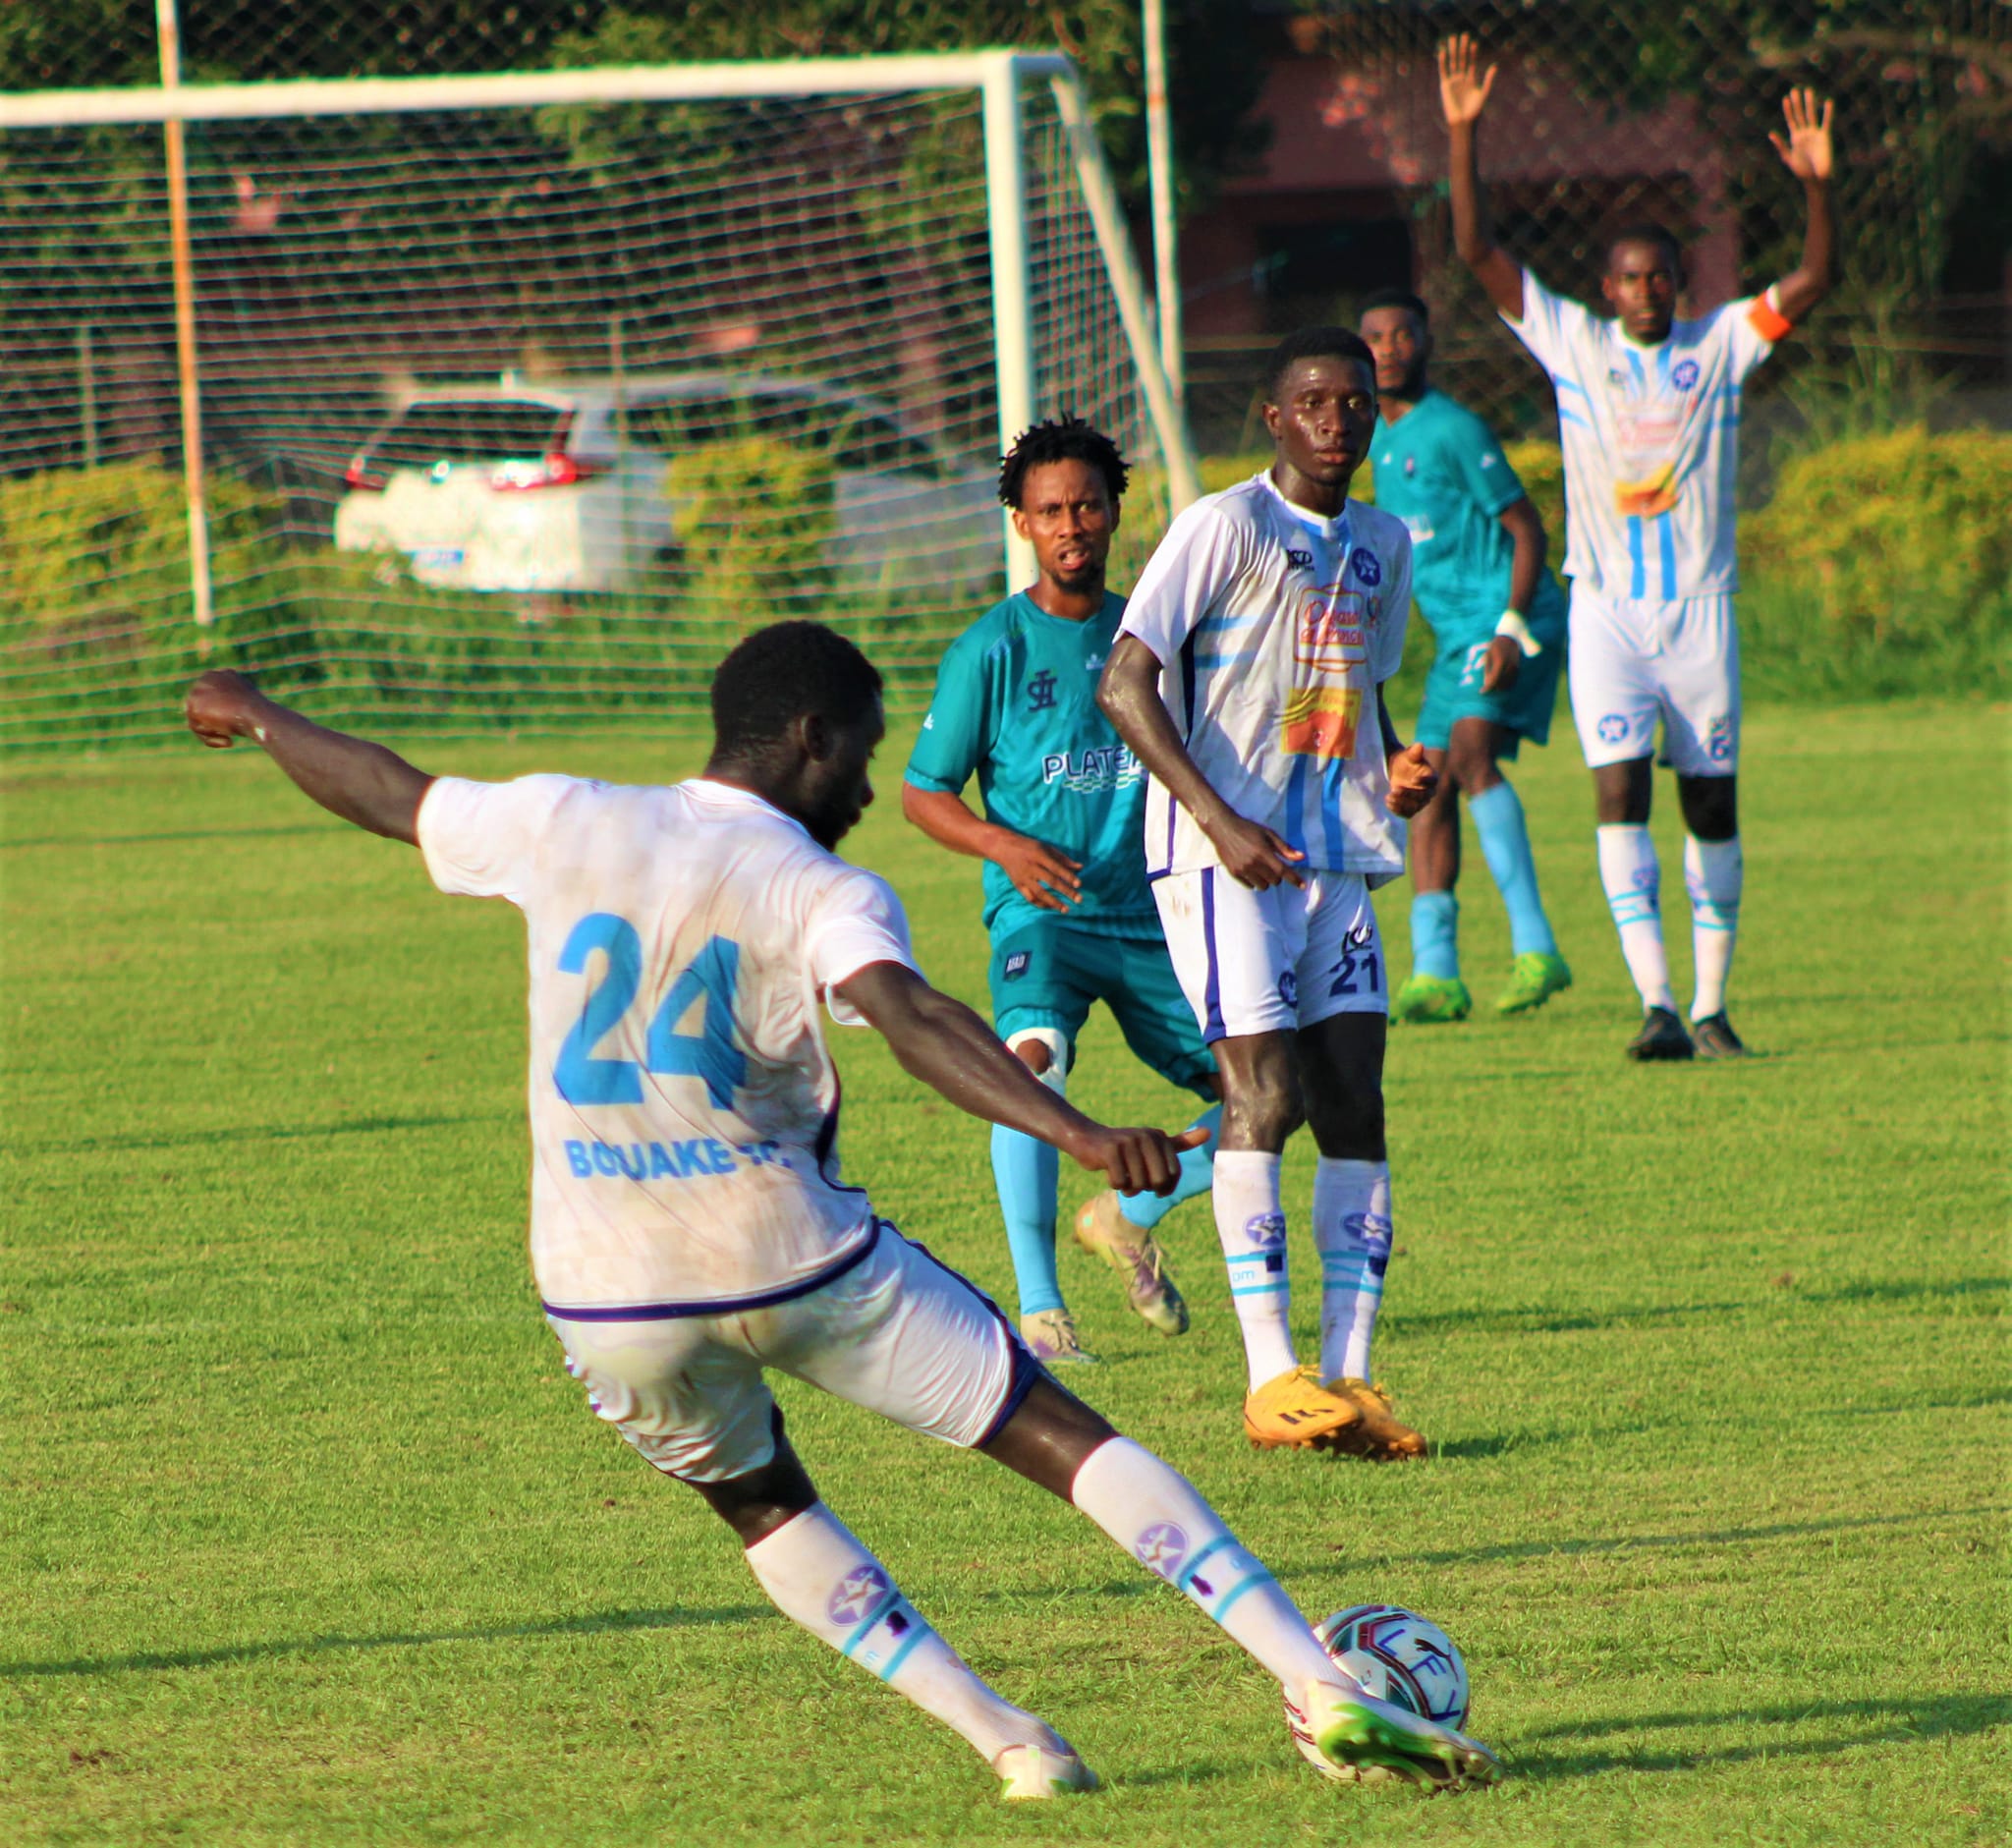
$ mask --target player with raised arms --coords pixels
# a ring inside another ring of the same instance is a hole
[[[1381,1079],[1387,1028],[1387,974],[1369,890],[1402,874],[1406,817],[1425,806],[1437,780],[1422,747],[1399,745],[1381,691],[1400,663],[1411,596],[1411,541],[1398,518],[1347,497],[1349,481],[1368,454],[1377,416],[1373,356],[1357,334],[1340,327],[1313,327],[1287,337],[1268,362],[1263,412],[1276,456],[1268,470],[1188,508],[1174,521],[1135,588],[1102,682],[1102,707],[1151,776],[1144,833],[1146,863],[1177,976],[1217,1061],[1225,1100],[1212,1202],[1247,1355],[1246,1433],[1260,1447],[1315,1448],[1391,1461],[1425,1454],[1425,1439],[1399,1420],[1369,1372],[1370,1343],[1393,1241]],[[1318,1146],[1312,1223],[1324,1273],[1319,1363],[1302,1368],[1293,1343],[1280,1170],[1286,1140],[1305,1121]]]
[[[787,1436],[763,1371],[774,1368],[930,1435],[981,1451],[1071,1502],[1211,1617],[1311,1709],[1328,1762],[1436,1786],[1493,1780],[1494,1760],[1473,1741],[1370,1698],[1331,1662],[1289,1598],[1183,1478],[1052,1382],[985,1297],[881,1219],[837,1167],[838,1085],[819,1014],[877,1028],[907,1070],[963,1109],[1045,1138],[1127,1193],[1172,1187],[1182,1143],[1151,1129],[1113,1129],[1088,1119],[1045,1087],[969,1011],[917,973],[901,906],[887,885],[831,851],[872,799],[867,764],[883,733],[879,675],[849,642],[817,624],[789,622],[754,633],[728,655],[711,686],[715,743],[703,775],[670,787],[619,787],[549,774],[499,784],[426,775],[385,748],[319,727],[230,672],[205,673],[189,689],[187,722],[207,746],[252,737],[307,796],[362,828],[419,847],[428,874],[447,893],[506,898],[524,913],[529,935],[532,1264],[547,1318],[593,1409],[662,1474],[687,1483],[732,1527],[762,1589],[785,1614],[961,1734],[993,1767],[1009,1800],[1092,1788],[1096,1780],[1062,1737],[980,1682],[899,1592],[890,1575],[820,1500]]]
[[[1512,958],[1510,977],[1493,1005],[1503,1015],[1535,1009],[1572,982],[1541,902],[1522,804],[1499,767],[1527,741],[1539,746],[1547,741],[1565,642],[1566,598],[1545,566],[1546,536],[1542,522],[1484,421],[1427,381],[1432,340],[1427,308],[1416,295],[1386,289],[1365,299],[1359,329],[1375,357],[1380,424],[1373,448],[1375,505],[1403,520],[1413,541],[1414,593],[1436,645],[1416,734],[1441,781],[1411,828],[1413,972],[1392,999],[1392,1019],[1416,1023],[1459,1022],[1471,1012],[1472,998],[1459,971],[1456,887],[1461,862],[1460,797],[1465,794],[1486,864],[1509,913]]]
[[[1598,862],[1603,888],[1646,1017],[1626,1052],[1637,1061],[1740,1057],[1746,1050],[1728,1019],[1725,997],[1744,883],[1736,784],[1741,719],[1736,623],[1735,491],[1742,383],[1832,288],[1831,104],[1795,89],[1784,100],[1785,135],[1769,139],[1804,192],[1807,222],[1801,264],[1761,295],[1730,302],[1694,320],[1675,316],[1685,275],[1677,240],[1659,225],[1625,228],[1609,242],[1601,290],[1611,320],[1553,293],[1492,242],[1479,180],[1478,131],[1497,71],[1481,72],[1473,37],[1455,35],[1438,49],[1442,105],[1451,140],[1450,182],[1456,245],[1500,314],[1547,372],[1556,391],[1566,481],[1572,707],[1596,793]],[[1688,1034],[1676,1011],[1658,910],[1659,867],[1650,837],[1651,760],[1658,718],[1687,831],[1684,870],[1694,918],[1695,991]]]
[[[998,495],[1035,555],[1037,582],[994,606],[945,651],[932,703],[904,775],[903,814],[943,847],[984,860],[984,922],[992,946],[989,977],[995,1031],[1030,1069],[1062,1094],[1090,1004],[1103,1000],[1138,1055],[1171,1082],[1209,1100],[1196,1127],[1215,1134],[1214,1067],[1173,975],[1140,853],[1145,772],[1095,704],[1095,687],[1125,606],[1104,582],[1129,472],[1113,441],[1082,420],[1041,421],[1020,435],[1002,462]],[[1058,1159],[1050,1144],[1001,1125],[992,1131],[992,1166],[1017,1280],[1022,1336],[1047,1364],[1088,1361],[1055,1269]],[[1127,1279],[1130,1307],[1161,1334],[1184,1333],[1189,1317],[1152,1231],[1174,1204],[1210,1188],[1210,1144],[1188,1149],[1171,1195],[1096,1193],[1076,1217],[1076,1237]],[[975,815],[960,794],[976,773],[985,813]]]

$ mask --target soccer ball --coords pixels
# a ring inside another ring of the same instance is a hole
[[[1313,1632],[1328,1655],[1371,1695],[1413,1712],[1456,1728],[1464,1727],[1471,1704],[1467,1668],[1451,1640],[1436,1625],[1407,1609],[1384,1605],[1361,1605],[1331,1614]],[[1376,1768],[1337,1768],[1320,1754],[1296,1704],[1287,1693],[1284,1704],[1287,1726],[1301,1755],[1322,1775],[1336,1781],[1376,1781]]]

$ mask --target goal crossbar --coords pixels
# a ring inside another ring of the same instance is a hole
[[[1001,450],[1034,420],[1035,399],[1027,272],[1026,208],[1020,99],[1024,82],[1046,80],[1054,98],[1166,472],[1171,512],[1200,496],[1200,478],[1192,441],[1161,358],[1155,322],[1122,208],[1075,64],[1062,54],[996,48],[969,52],[792,61],[604,67],[492,75],[99,88],[0,94],[0,132],[35,128],[210,122],[589,104],[714,101],[767,96],[977,90],[982,96],[995,302],[995,339]],[[1002,520],[1008,588],[1034,574],[1033,549]],[[199,509],[192,509],[192,550],[198,573],[204,548]],[[199,585],[196,608],[207,609],[207,585]]]

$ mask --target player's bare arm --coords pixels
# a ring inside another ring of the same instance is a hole
[[[999,865],[1022,897],[1041,908],[1065,914],[1081,899],[1081,865],[1054,847],[978,816],[959,795],[904,783],[902,790],[903,816],[936,843],[952,851]]]
[[[886,1038],[902,1068],[967,1113],[1048,1142],[1088,1170],[1102,1172],[1120,1193],[1169,1193],[1178,1177],[1178,1153],[1206,1140],[1205,1130],[1171,1138],[1153,1128],[1109,1128],[1082,1114],[1038,1081],[972,1009],[935,989],[903,964],[884,962],[869,965],[836,985],[836,993]]]
[[[1449,132],[1449,185],[1457,252],[1481,281],[1492,304],[1502,313],[1520,321],[1523,313],[1523,268],[1493,242],[1479,175],[1478,127],[1499,69],[1492,65],[1481,73],[1475,39],[1470,34],[1456,34],[1439,44],[1437,56],[1442,108]]]
[[[1390,788],[1385,802],[1391,812],[1400,818],[1414,817],[1429,804],[1439,785],[1440,773],[1424,747],[1416,742],[1406,747],[1399,738],[1385,700],[1382,686],[1377,691],[1378,720],[1384,745]]]
[[[1245,886],[1263,891],[1284,881],[1303,888],[1307,882],[1295,864],[1305,858],[1273,831],[1237,813],[1215,791],[1188,754],[1158,690],[1161,662],[1138,637],[1121,634],[1102,671],[1097,696],[1098,705],[1133,754],[1191,815],[1220,854],[1224,870]]]
[[[1520,617],[1527,615],[1540,583],[1547,555],[1547,536],[1540,517],[1527,495],[1503,510],[1497,520],[1510,536],[1513,544],[1508,610]],[[1491,641],[1483,673],[1482,692],[1490,694],[1512,690],[1520,674],[1525,644],[1514,634],[1499,634]]]
[[[421,799],[434,779],[384,747],[323,727],[261,694],[248,677],[229,670],[212,670],[196,678],[185,696],[185,716],[190,729],[206,748],[228,749],[240,738],[253,739],[306,795],[335,814],[370,832],[408,844],[417,844],[417,818]]]
[[[1786,167],[1803,185],[1807,214],[1804,250],[1800,265],[1776,285],[1775,298],[1782,315],[1798,323],[1829,293],[1834,284],[1835,228],[1830,183],[1835,158],[1831,131],[1833,104],[1828,98],[1820,104],[1813,89],[1791,90],[1782,102],[1786,135],[1770,134],[1769,139]]]

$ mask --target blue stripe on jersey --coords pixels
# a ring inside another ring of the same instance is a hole
[[[1662,587],[1661,595],[1666,600],[1675,600],[1679,597],[1673,513],[1667,512],[1657,517],[1655,523],[1658,534]]]
[[[1625,350],[1635,385],[1640,393],[1648,390],[1647,375],[1640,353],[1632,347],[1626,347]]]
[[[1638,599],[1647,595],[1646,566],[1644,548],[1643,522],[1641,516],[1627,516],[1627,533],[1631,564],[1631,596]]]
[[[1202,921],[1206,963],[1204,992],[1205,1023],[1203,1033],[1204,1040],[1210,1043],[1226,1036],[1220,1004],[1220,980],[1214,929],[1214,868],[1202,868]]]
[[[1554,375],[1554,384],[1561,389],[1567,389],[1577,392],[1583,397],[1588,396],[1586,388],[1575,380],[1559,375]]]
[[[1655,360],[1656,381],[1658,389],[1667,390],[1671,388],[1670,374],[1671,370],[1670,349],[1672,343],[1666,338],[1655,350]]]
[[[1261,656],[1262,649],[1255,647],[1241,650],[1198,653],[1193,657],[1193,665],[1212,672],[1239,663],[1258,661]]]
[[[1340,809],[1344,762],[1338,758],[1329,758],[1323,769],[1321,812],[1326,851],[1325,867],[1338,871],[1345,866],[1346,846],[1341,823]]]
[[[1593,426],[1589,420],[1578,415],[1561,402],[1557,407],[1561,422],[1575,424],[1583,428],[1591,429]]]
[[[1294,756],[1286,797],[1285,837],[1289,846],[1304,853],[1306,844],[1303,822],[1308,764],[1308,758],[1304,754]]]

